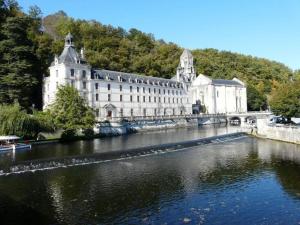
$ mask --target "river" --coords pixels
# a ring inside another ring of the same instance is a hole
[[[247,137],[227,142],[193,147],[186,150],[129,159],[117,160],[103,163],[27,173],[16,175],[0,176],[0,218],[1,224],[141,224],[300,224],[300,147],[296,145],[267,140]],[[31,152],[18,152],[13,158],[10,154],[2,155],[2,165],[9,162],[52,157],[57,157],[107,151],[111,151],[155,144],[193,139],[232,132],[235,128],[221,127],[204,127],[200,128],[179,129],[137,134],[113,138],[108,138],[91,141],[81,141],[70,144],[58,144],[35,146]]]

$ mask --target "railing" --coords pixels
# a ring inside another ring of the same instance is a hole
[[[238,112],[226,113],[226,115],[259,115],[272,114],[272,112],[270,111],[249,111],[245,112]]]
[[[99,122],[104,122],[106,121],[111,122],[130,121],[137,121],[148,120],[146,121],[153,120],[158,120],[177,119],[196,119],[201,118],[220,117],[224,117],[227,115],[223,113],[221,114],[197,114],[179,115],[166,115],[148,116],[138,116],[120,117],[114,117],[108,118],[98,121]]]

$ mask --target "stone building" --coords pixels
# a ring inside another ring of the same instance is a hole
[[[181,115],[188,115],[193,113],[192,106],[199,106],[198,110],[194,110],[194,113],[199,113],[201,107],[205,106],[208,113],[242,112],[247,111],[246,106],[246,89],[244,84],[240,81],[236,79],[231,81],[221,80],[213,80],[202,75],[197,77],[193,62],[193,56],[189,50],[185,50],[181,56],[176,75],[171,79],[167,79],[113,71],[92,68],[85,59],[83,48],[78,54],[75,48],[72,34],[68,34],[65,39],[65,44],[64,49],[60,56],[55,56],[54,61],[49,68],[50,72],[50,76],[44,78],[43,96],[44,108],[47,108],[55,99],[57,88],[61,85],[70,85],[76,88],[79,92],[86,100],[89,106],[92,107],[98,120],[104,120],[113,118],[130,117],[164,116]]]

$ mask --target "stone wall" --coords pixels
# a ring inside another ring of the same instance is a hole
[[[98,130],[96,130],[96,133],[100,133],[100,135],[107,136],[123,135],[124,134],[140,132],[152,130],[155,130],[168,129],[181,127],[198,126],[198,122],[197,119],[189,119],[191,120],[183,119],[170,119],[166,120],[153,120],[149,121],[145,120],[143,121],[129,122],[120,122],[102,123],[98,126]]]
[[[272,125],[268,124],[268,119],[257,119],[257,130],[253,132],[259,136],[264,138],[276,140],[293,143],[298,144],[300,144],[300,127],[287,125],[277,124]]]

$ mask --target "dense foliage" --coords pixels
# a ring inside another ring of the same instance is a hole
[[[36,138],[40,132],[52,132],[54,129],[53,123],[41,113],[36,112],[35,114],[31,115],[27,114],[20,106],[19,104],[14,104],[10,105],[0,105],[0,135],[17,135],[21,137],[30,138]]]
[[[248,100],[247,103],[247,107],[248,111],[257,111],[266,110],[267,108],[267,98],[265,94],[264,96],[264,93],[260,91],[254,86],[250,84],[247,87],[247,96]]]
[[[81,129],[90,129],[94,127],[95,121],[95,117],[93,112],[91,108],[87,105],[85,100],[81,97],[76,89],[70,86],[60,86],[56,95],[56,99],[54,103],[49,107],[49,112],[50,116],[53,120],[56,127],[66,130],[71,130],[75,131]]]
[[[123,28],[104,25],[96,21],[77,20],[69,17],[62,11],[49,15],[42,19],[41,12],[38,7],[32,7],[27,14],[21,11],[14,0],[0,0],[0,27],[0,34],[1,38],[0,45],[0,89],[12,90],[8,92],[1,92],[0,103],[11,102],[15,99],[19,99],[21,105],[28,106],[34,102],[37,107],[41,107],[41,89],[43,75],[48,73],[47,69],[53,59],[54,54],[60,54],[63,48],[65,35],[70,32],[74,35],[77,49],[84,47],[86,51],[86,57],[89,63],[94,67],[127,72],[131,72],[148,75],[169,78],[175,74],[182,48],[173,43],[167,43],[162,40],[156,40],[153,35],[144,33],[136,29],[124,30]],[[194,56],[197,73],[205,74],[214,78],[221,78],[230,79],[237,77],[246,83],[251,88],[248,92],[249,109],[257,110],[267,108],[266,98],[276,83],[288,83],[291,78],[299,79],[299,71],[294,73],[283,64],[265,59],[212,49],[197,49],[192,51]],[[20,79],[24,79],[24,87],[20,85]],[[7,52],[8,48],[12,48],[12,52]]]
[[[300,81],[290,83],[286,84],[280,84],[276,89],[272,90],[270,102],[270,105],[272,110],[275,114],[284,116],[288,118],[289,119],[292,117],[300,117]]]

